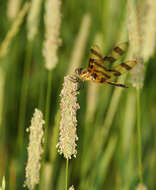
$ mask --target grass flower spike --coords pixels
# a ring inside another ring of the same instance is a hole
[[[68,189],[70,190],[74,190],[74,186],[73,185]]]
[[[40,165],[41,155],[43,152],[42,144],[43,136],[43,126],[44,122],[42,112],[37,109],[35,109],[35,112],[31,121],[31,125],[28,130],[29,131],[30,131],[29,141],[28,152],[28,159],[26,169],[26,179],[25,184],[30,190],[34,189],[35,185],[39,183],[39,176],[41,164]]]
[[[127,18],[128,26],[128,31],[130,46],[130,51],[134,52],[131,54],[136,58],[138,56],[140,49],[140,42],[139,31],[138,24],[137,11],[136,4],[134,0],[128,0],[128,5],[127,3],[128,9],[127,7],[128,11],[127,13],[128,15],[128,20]]]
[[[64,79],[63,89],[62,90],[60,95],[61,97],[61,101],[60,106],[61,112],[60,131],[60,136],[58,146],[60,155],[61,154],[63,154],[66,159],[71,159],[72,156],[76,157],[76,153],[77,153],[76,149],[76,145],[75,141],[79,140],[78,139],[76,132],[77,121],[76,117],[76,113],[77,111],[80,107],[78,103],[77,103],[78,87],[78,82],[74,82],[70,79],[70,75],[67,75]]]
[[[152,0],[147,0],[145,1],[144,10],[143,21],[142,25],[143,31],[143,39],[142,56],[144,61],[146,62],[154,53],[156,45],[156,27],[155,29],[156,21],[156,2]]]
[[[56,66],[58,60],[57,51],[61,41],[59,37],[60,33],[61,17],[60,9],[61,7],[61,1],[59,0],[46,0],[46,5],[45,22],[45,32],[46,30],[44,46],[43,50],[43,54],[45,58],[46,66],[45,64],[46,69],[51,70]]]
[[[134,57],[132,58],[137,59],[138,64],[136,66],[131,72],[131,81],[132,85],[138,89],[143,87],[144,77],[144,66],[142,56],[142,29],[141,24],[140,11],[137,6],[135,1],[133,0],[129,0],[128,3],[128,32],[130,44],[129,56]]]
[[[137,190],[147,190],[146,186],[142,184],[139,184],[136,189]]]
[[[0,189],[1,190],[5,190],[6,182],[5,183],[5,178],[3,175],[2,182]]]
[[[28,16],[27,24],[28,32],[28,38],[29,40],[33,40],[38,31],[38,27],[40,15],[41,6],[42,2],[42,0],[32,0],[32,2]]]
[[[19,11],[21,3],[23,2],[19,0],[8,0],[7,7],[7,15],[10,20],[13,20],[17,15]]]

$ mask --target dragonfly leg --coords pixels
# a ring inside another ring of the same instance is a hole
[[[114,82],[106,81],[103,83],[105,83],[115,86],[126,88],[129,88],[123,84],[118,83]]]
[[[79,82],[80,82],[80,79],[75,75],[70,75],[69,80],[74,83]]]

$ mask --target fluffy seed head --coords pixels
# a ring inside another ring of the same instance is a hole
[[[153,54],[156,46],[156,26],[156,2],[152,0],[146,0],[144,4],[144,10],[142,14],[143,22],[142,21],[143,38],[142,56],[144,61],[146,62]]]
[[[138,8],[135,0],[128,0],[128,30],[130,46],[129,50],[129,54],[131,57],[131,59],[136,59],[138,63],[133,69],[131,72],[131,82],[133,86],[137,88],[141,88],[143,87],[144,77],[144,67],[142,55],[142,44],[143,46],[142,40],[143,32],[142,34],[141,16],[140,9]]]
[[[32,3],[29,11],[27,23],[28,35],[28,40],[33,40],[38,31],[38,27],[40,15],[41,6],[42,0],[32,0]]]
[[[144,79],[144,71],[145,69],[143,63],[140,61],[138,61],[138,63],[133,69],[131,72],[131,82],[133,86],[134,87],[138,89],[138,88],[142,88],[143,87]]]
[[[13,20],[15,18],[19,11],[20,7],[22,1],[18,0],[8,0],[7,7],[7,15],[10,20]]]
[[[61,1],[59,0],[46,0],[46,8],[45,6],[46,11],[45,16],[45,32],[46,30],[44,45],[43,50],[43,54],[45,58],[46,66],[45,64],[46,69],[51,70],[56,66],[58,60],[57,51],[61,41],[59,36],[60,36],[61,15],[60,11],[61,5]]]
[[[43,153],[42,143],[43,139],[43,125],[45,122],[44,123],[42,112],[37,109],[36,108],[33,117],[31,121],[31,125],[28,130],[30,133],[29,137],[28,154],[28,159],[26,167],[26,175],[25,186],[26,186],[31,190],[33,190],[35,186],[35,185],[39,183],[39,174],[41,165],[40,162],[41,158],[41,154]]]
[[[75,190],[73,185],[68,189],[71,190]]]
[[[63,88],[60,95],[61,97],[60,109],[61,111],[60,131],[59,143],[57,144],[58,150],[59,153],[65,155],[63,156],[67,159],[71,159],[72,156],[76,157],[77,152],[76,147],[76,142],[78,139],[76,132],[77,121],[76,117],[76,113],[79,108],[80,108],[78,103],[77,103],[78,87],[78,82],[76,81],[71,80],[71,76],[69,75],[65,77],[64,80]]]
[[[139,184],[136,189],[137,190],[147,190],[146,186],[142,184]]]
[[[140,41],[139,34],[138,21],[137,10],[135,0],[128,0],[128,9],[127,7],[128,11],[127,10],[128,14],[128,33],[130,45],[130,48],[133,53],[134,58],[135,57],[138,56],[140,49]]]
[[[3,176],[2,180],[2,184],[0,188],[0,190],[5,190],[6,183],[5,180],[5,176]]]

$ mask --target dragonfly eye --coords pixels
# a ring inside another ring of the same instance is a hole
[[[83,69],[81,68],[77,68],[75,71],[76,74],[80,75],[81,74]]]

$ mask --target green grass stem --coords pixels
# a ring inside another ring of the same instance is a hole
[[[141,121],[140,106],[141,106],[140,103],[140,89],[138,88],[136,92],[137,100],[137,141],[138,157],[138,174],[140,183],[141,185],[143,181],[142,172],[142,156],[141,141]]]
[[[66,159],[66,168],[65,181],[65,190],[68,190],[68,171],[69,165],[69,161],[70,160]]]
[[[45,114],[45,127],[44,142],[44,152],[41,164],[41,178],[42,180],[43,173],[44,163],[45,163],[48,147],[48,130],[49,122],[50,106],[51,91],[52,87],[51,89],[52,83],[52,70],[48,71],[48,81],[47,94],[46,99]],[[43,181],[41,180],[39,185],[39,189],[41,190]]]
[[[25,120],[27,105],[28,90],[29,86],[29,73],[31,64],[32,52],[32,44],[30,41],[27,45],[26,56],[24,66],[24,71],[22,85],[21,90],[20,103],[19,112],[18,129],[18,136],[17,143],[20,151],[21,151],[23,143],[24,135],[25,124]]]
[[[47,148],[48,136],[48,129],[49,123],[50,107],[50,103],[51,93],[52,87],[51,89],[52,85],[52,71],[50,71],[52,70],[48,71],[48,84],[47,93],[46,100],[45,115],[45,131],[44,146],[44,157],[43,161],[45,159],[47,152],[48,146]]]
[[[41,73],[40,88],[39,96],[38,105],[39,109],[43,111],[43,113],[45,108],[44,104],[45,100],[44,102],[44,95],[45,95],[44,91],[45,87],[44,89],[45,85],[45,79],[44,81],[45,77],[45,69],[44,71],[42,67],[41,70],[42,70]]]

